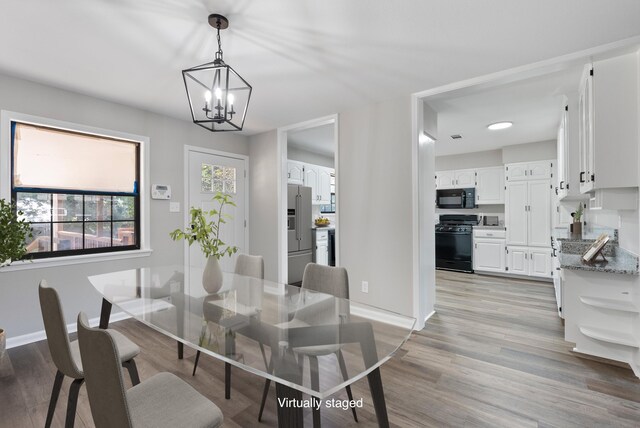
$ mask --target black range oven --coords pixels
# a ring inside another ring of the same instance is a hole
[[[472,258],[473,250],[473,237],[472,232],[473,226],[478,224],[478,215],[440,215],[440,222],[435,227],[436,259],[436,268],[473,273],[473,262]]]
[[[476,207],[475,202],[475,188],[462,188],[460,189],[440,189],[436,191],[436,204],[437,208],[446,209],[471,209]]]

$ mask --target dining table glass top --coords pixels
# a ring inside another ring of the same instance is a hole
[[[203,268],[178,265],[139,268],[90,276],[89,280],[95,289],[109,302],[137,320],[158,331],[204,353],[243,369],[321,399],[365,376],[393,356],[409,337],[415,323],[415,319],[377,308],[295,286],[224,272],[222,287],[215,293],[208,293],[202,285]],[[318,364],[311,364],[310,359],[316,359]]]

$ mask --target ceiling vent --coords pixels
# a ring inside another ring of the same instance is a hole
[[[461,139],[462,137],[462,135],[458,134],[453,134],[455,135],[451,135],[451,138],[455,140],[456,139]]]

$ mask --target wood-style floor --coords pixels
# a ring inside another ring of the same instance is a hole
[[[552,284],[439,271],[437,275],[437,311],[423,331],[417,332],[398,354],[381,368],[391,426],[404,427],[446,426],[567,427],[640,427],[640,382],[629,369],[577,357],[571,353],[571,344],[563,341],[563,327],[556,313]],[[174,372],[219,405],[225,416],[225,427],[277,426],[275,391],[272,387],[262,425],[256,422],[263,382],[259,377],[233,369],[232,400],[224,400],[224,371],[222,362],[202,356],[196,377],[191,377],[194,352],[189,350],[182,361],[176,359],[175,342],[132,320],[126,320],[113,325],[141,346],[142,352],[137,359],[142,380],[160,371]],[[0,427],[43,427],[55,371],[45,341],[8,350],[9,359],[0,365]],[[364,397],[365,407],[358,410],[360,424],[354,422],[349,411],[323,409],[322,415],[324,427],[354,427],[377,426],[366,379],[353,384],[354,397]],[[83,387],[75,426],[93,426],[86,391]],[[63,392],[58,404],[54,426],[63,427],[66,396]],[[306,425],[311,426],[311,414],[306,414]],[[337,396],[347,398],[342,391]],[[68,379],[62,388],[68,388]]]

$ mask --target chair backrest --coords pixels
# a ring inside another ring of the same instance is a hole
[[[244,254],[239,254],[236,261],[235,269],[235,273],[241,275],[252,277],[260,279],[264,279],[264,262],[262,256],[256,256]]]
[[[303,275],[301,288],[305,289],[330,294],[336,297],[347,299],[349,298],[349,286],[348,275],[346,269],[342,267],[334,267],[316,264],[317,263],[310,263],[306,265]]]
[[[42,315],[49,348],[53,361],[59,371],[65,375],[77,379],[81,379],[84,375],[82,371],[77,367],[71,354],[69,338],[64,316],[57,290],[48,286],[46,281],[42,280],[39,285],[39,297]]]
[[[115,343],[107,330],[90,328],[86,314],[81,312],[78,317],[78,335],[81,358],[84,370],[87,390],[94,423],[97,428],[126,427],[132,426],[126,395],[120,360]]]

